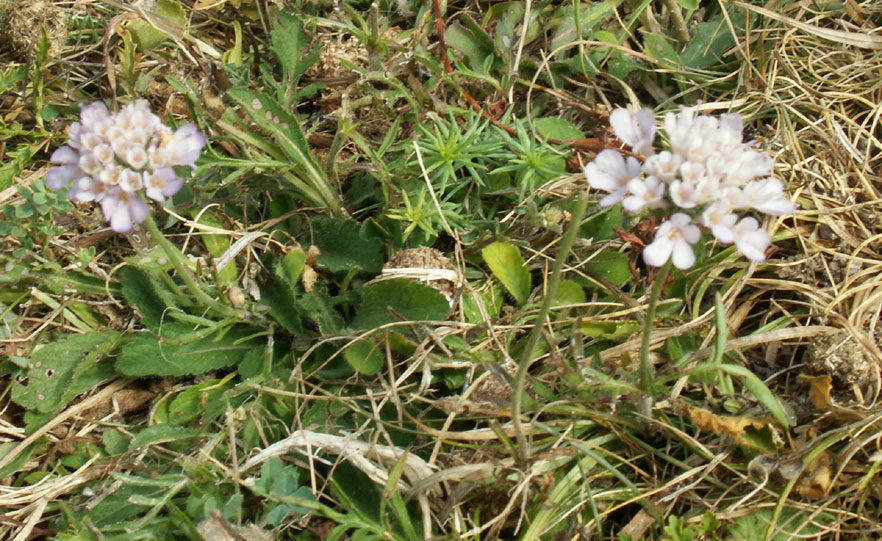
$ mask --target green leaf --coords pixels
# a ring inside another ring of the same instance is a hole
[[[307,259],[307,255],[302,249],[298,248],[286,254],[282,261],[282,264],[287,278],[292,285],[297,283],[305,265]]]
[[[699,24],[690,29],[692,37],[682,54],[682,60],[684,64],[692,68],[701,69],[721,63],[724,53],[733,47],[735,40],[729,25],[722,17],[717,17],[711,21]],[[743,16],[737,13],[732,13],[732,23],[736,29],[743,28],[744,22]]]
[[[56,342],[43,346],[33,354],[27,371],[12,384],[12,399],[25,408],[43,413],[51,413],[59,411],[78,394],[87,391],[102,381],[113,376],[113,365],[107,355],[116,348],[121,333],[111,331],[83,334],[69,335]]]
[[[748,369],[739,365],[729,364],[721,364],[717,365],[705,363],[695,367],[688,372],[692,375],[698,375],[720,371],[743,378],[743,384],[754,396],[774,417],[785,428],[790,426],[789,417],[781,404],[769,388],[765,385],[761,379]]]
[[[699,2],[698,0],[677,0],[677,3],[683,8],[689,10],[694,10],[698,8]]]
[[[32,445],[16,456],[9,464],[0,469],[0,475],[4,478],[20,473],[25,464],[32,456],[36,450],[36,446]],[[0,443],[0,458],[4,457],[18,445],[19,441],[11,441]]]
[[[320,51],[319,46],[322,40],[315,40],[314,44],[308,35],[304,31],[304,25],[298,16],[290,12],[278,11],[274,27],[270,33],[272,48],[292,82],[296,82],[317,59]]]
[[[272,137],[295,167],[292,174],[282,175],[283,179],[291,183],[293,188],[312,204],[322,206],[339,215],[342,211],[339,195],[328,179],[324,171],[312,155],[299,119],[270,96],[264,92],[255,93],[249,88],[233,88],[228,91],[228,95],[239,104],[257,126]],[[242,137],[249,136],[243,132]]]
[[[477,70],[481,68],[487,59],[494,57],[494,49],[492,41],[486,35],[482,36],[478,36],[458,23],[452,23],[444,33],[445,41],[449,46],[458,51],[467,57],[472,69]]]
[[[140,431],[132,440],[129,445],[129,451],[134,450],[155,443],[164,443],[186,439],[195,438],[197,434],[185,428],[166,424],[158,424],[146,428]]]
[[[660,61],[665,68],[672,69],[682,68],[683,62],[679,54],[673,49],[664,36],[653,34],[647,34],[644,38],[644,52],[649,56]]]
[[[641,324],[635,321],[601,321],[583,320],[582,327],[582,333],[586,336],[593,338],[600,338],[610,340],[617,342],[623,342],[642,328]]]
[[[381,271],[383,264],[382,251],[382,241],[376,238],[365,238],[361,235],[359,225],[354,220],[337,218],[316,218],[311,221],[313,242],[321,250],[321,254],[317,257],[318,264],[334,272],[359,268],[370,273],[375,273]]]
[[[318,326],[320,331],[323,335],[336,334],[344,324],[338,311],[334,309],[334,305],[333,300],[328,293],[326,284],[318,283],[314,291],[303,295],[298,300],[298,304],[307,317],[313,319]]]
[[[158,329],[168,306],[161,298],[157,291],[156,285],[150,274],[132,265],[127,265],[119,272],[123,295],[130,305],[136,308],[141,317],[141,322],[146,327],[152,330]]]
[[[623,228],[624,218],[621,205],[615,205],[605,209],[601,209],[594,213],[584,222],[580,228],[579,233],[580,238],[592,239],[595,241],[605,240],[615,237],[615,229]]]
[[[523,304],[529,299],[531,278],[524,261],[517,247],[509,243],[496,241],[482,249],[482,257],[494,274],[513,297],[517,300],[518,304]]]
[[[400,321],[399,316],[406,321],[443,320],[451,307],[443,294],[433,288],[414,281],[403,279],[383,281],[366,286],[363,291],[363,305],[350,325],[354,328],[368,330],[373,329],[385,324]]]
[[[350,366],[362,375],[369,376],[376,374],[382,368],[384,359],[380,348],[371,340],[366,339],[355,341],[348,345],[344,351],[344,356]]]
[[[270,266],[273,270],[272,274],[266,273],[262,274],[263,279],[259,284],[261,295],[261,304],[268,307],[270,315],[283,327],[289,332],[296,335],[302,333],[303,329],[302,322],[302,316],[297,304],[297,296],[295,292],[295,287],[282,261],[274,260]]]
[[[206,331],[194,331],[191,326],[179,322],[161,326],[159,336],[148,333],[137,336],[125,346],[115,366],[120,373],[131,376],[178,376],[192,374],[199,374],[233,365],[241,360],[245,353],[257,346],[257,342],[253,340],[241,341],[254,332],[247,328],[235,328],[215,336],[207,336],[199,339],[196,334],[207,334]]]
[[[170,425],[183,426],[197,418],[204,415],[206,419],[212,416],[206,410],[210,408],[217,414],[218,406],[223,407],[222,395],[234,385],[229,381],[219,385],[220,379],[211,379],[192,386],[176,396],[169,405],[168,412]]]
[[[587,300],[585,293],[581,286],[576,282],[571,280],[561,280],[555,293],[552,306],[560,306],[583,303]]]
[[[565,119],[553,117],[546,117],[544,118],[536,119],[533,124],[537,132],[545,139],[554,139],[566,141],[572,139],[585,139],[585,134],[573,124]]]
[[[122,434],[119,430],[112,428],[108,428],[102,432],[101,437],[106,452],[110,455],[116,455],[124,453],[128,449],[129,441],[128,437]]]
[[[630,269],[628,256],[614,250],[603,250],[599,254],[583,265],[584,270],[605,278],[617,286],[621,286],[627,283],[633,277]],[[595,283],[591,283],[591,286],[596,287]]]
[[[168,38],[169,34],[144,20],[135,20],[130,22],[128,27],[140,48],[145,51],[155,48]],[[165,19],[169,22],[182,28],[186,28],[188,21],[187,14],[178,2],[174,0],[158,0],[153,13]],[[165,21],[157,21],[160,25]],[[151,14],[147,14],[148,20]]]
[[[591,35],[594,29],[604,18],[613,13],[619,1],[606,0],[602,2],[592,2],[580,10],[578,20],[573,7],[569,6],[562,10],[561,23],[555,27],[549,50],[554,51],[565,45],[569,44]],[[565,51],[557,52],[558,61]],[[579,28],[575,28],[578,22]]]
[[[216,259],[222,257],[224,253],[228,250],[231,244],[230,237],[222,234],[203,234],[201,237],[209,253]],[[219,269],[217,276],[218,281],[225,284],[235,281],[238,276],[238,270],[235,261],[231,260],[223,269]],[[198,223],[221,229],[225,226],[218,217],[213,213],[208,211],[200,212],[194,211],[192,214],[194,219],[198,216],[199,220]]]

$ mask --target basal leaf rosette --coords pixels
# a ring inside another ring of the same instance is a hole
[[[765,253],[771,242],[770,234],[761,228],[757,218],[744,214],[753,213],[781,216],[794,212],[796,207],[784,193],[783,182],[772,176],[773,158],[755,148],[755,142],[743,142],[743,119],[736,112],[717,117],[696,114],[695,108],[682,107],[679,113],[668,113],[663,121],[669,147],[656,153],[653,143],[657,133],[653,111],[646,108],[635,113],[619,108],[610,114],[610,123],[617,137],[642,158],[626,156],[614,149],[603,150],[584,169],[590,187],[607,193],[599,203],[603,208],[621,203],[625,210],[634,213],[650,208],[666,217],[651,243],[644,249],[643,256],[646,265],[660,267],[670,260],[677,269],[688,269],[696,263],[692,246],[700,240],[702,228],[723,244],[734,244],[738,252],[753,261],[765,261]]]

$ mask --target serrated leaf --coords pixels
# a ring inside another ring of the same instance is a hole
[[[297,297],[295,293],[294,282],[291,281],[282,261],[276,260],[271,263],[273,274],[264,274],[264,279],[259,284],[261,295],[261,304],[268,307],[270,315],[283,327],[292,334],[299,334],[303,332],[302,315],[297,305]]]
[[[546,117],[544,118],[536,119],[533,124],[536,130],[543,138],[548,139],[566,140],[575,139],[585,139],[585,134],[573,124],[565,119],[553,117]]]
[[[122,292],[128,304],[136,308],[141,317],[141,323],[149,329],[157,329],[168,306],[161,298],[157,291],[156,286],[150,274],[136,267],[130,265],[123,268],[120,272],[120,281],[122,285]]]
[[[531,278],[524,261],[517,247],[509,243],[496,241],[482,249],[482,257],[493,273],[506,289],[516,300],[520,304],[524,304],[530,295]]]
[[[451,307],[443,294],[433,288],[414,281],[403,279],[396,279],[379,282],[366,286],[363,291],[363,303],[356,317],[351,323],[352,328],[370,330],[385,324],[400,321],[399,315],[406,321],[443,320]]]
[[[23,407],[43,413],[51,413],[59,411],[78,394],[90,389],[105,379],[113,376],[113,364],[106,356],[116,347],[121,333],[111,331],[107,332],[69,335],[56,342],[44,346],[33,354],[24,378],[19,378],[13,383],[12,399]]]
[[[252,330],[245,328],[234,328],[225,333],[201,338],[194,338],[195,334],[191,326],[179,323],[165,324],[160,329],[160,336],[147,333],[137,336],[126,344],[115,366],[120,373],[132,376],[178,376],[192,374],[199,374],[233,365],[241,360],[245,353],[254,348],[258,344],[251,340],[240,342],[244,338],[252,334]],[[191,340],[181,345],[178,340]]]
[[[354,220],[337,218],[316,218],[311,221],[313,242],[321,250],[321,254],[317,257],[318,264],[332,271],[346,271],[359,268],[370,273],[380,272],[383,264],[382,252],[382,241],[376,238],[366,238],[361,235],[359,225]]]
[[[310,38],[304,31],[304,25],[298,16],[290,12],[278,11],[274,27],[270,33],[272,48],[284,69],[293,82],[297,81],[318,58],[320,40],[316,40],[316,45],[312,47]]]

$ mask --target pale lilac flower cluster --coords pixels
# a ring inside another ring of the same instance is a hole
[[[763,261],[772,239],[755,218],[750,216],[740,217],[737,212],[753,211],[780,217],[795,211],[795,204],[784,195],[783,182],[771,176],[773,158],[743,142],[743,124],[740,114],[724,114],[720,118],[696,114],[694,109],[683,107],[678,114],[668,113],[664,121],[670,147],[658,153],[653,150],[656,128],[653,111],[646,108],[634,113],[618,108],[610,116],[610,123],[618,138],[645,158],[642,162],[633,156],[625,157],[615,149],[602,150],[584,169],[590,187],[609,193],[600,202],[600,206],[610,206],[620,202],[627,211],[638,212],[644,209],[663,209],[668,218],[659,228],[654,239],[643,251],[644,262],[652,266],[663,266],[670,258],[676,268],[685,269],[695,264],[693,246],[701,237],[700,226],[706,227],[721,244],[735,244],[737,251],[752,261]]]
[[[57,189],[70,185],[68,196],[71,200],[100,202],[104,216],[115,232],[128,233],[134,225],[145,221],[148,210],[147,205],[137,194],[142,190],[151,199],[162,202],[179,191],[184,181],[174,170],[175,166],[193,166],[206,142],[205,137],[194,124],[184,125],[173,132],[152,112],[146,100],[139,100],[124,107],[117,113],[111,113],[103,103],[97,102],[81,108],[80,122],[73,123],[68,129],[68,143],[55,151],[51,157],[51,162],[59,165],[47,171],[46,182],[50,188]]]

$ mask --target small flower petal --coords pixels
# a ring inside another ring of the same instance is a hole
[[[84,174],[76,165],[64,165],[66,166],[54,167],[49,170],[46,175],[46,183],[49,188],[55,190],[59,189],[69,184],[70,182]]]
[[[613,111],[610,115],[609,121],[617,137],[630,146],[635,153],[645,155],[650,155],[654,152],[652,146],[655,136],[656,130],[654,112],[646,107],[633,114],[626,109],[620,108]]]
[[[765,260],[765,251],[771,243],[771,239],[769,233],[759,228],[759,223],[754,217],[745,217],[733,228],[735,235],[735,244],[738,251],[750,260],[760,262]]]
[[[79,159],[79,155],[74,149],[66,145],[61,147],[60,147],[54,151],[50,159],[52,163],[67,165],[76,165]]]

